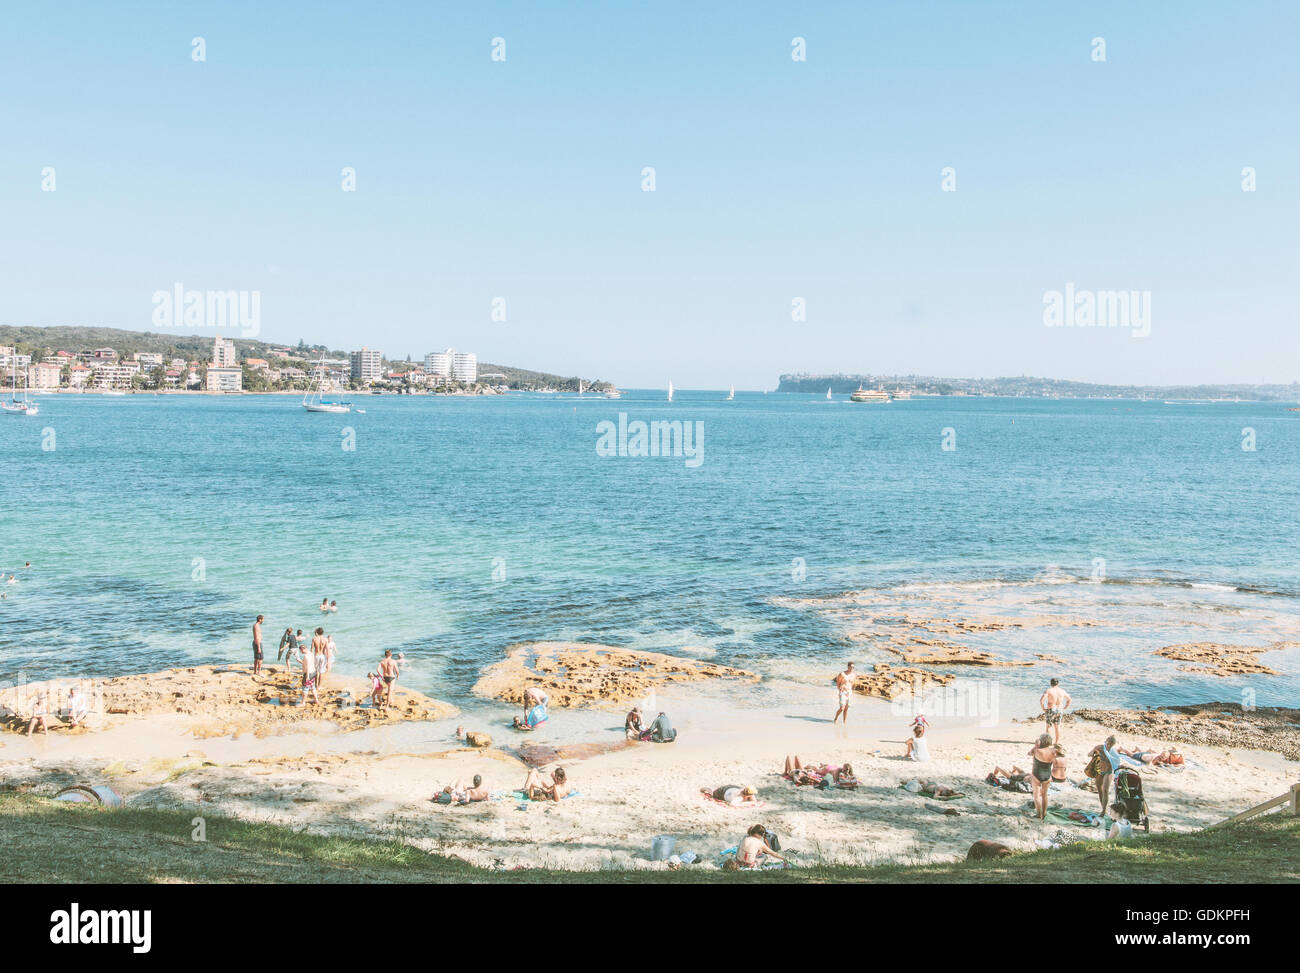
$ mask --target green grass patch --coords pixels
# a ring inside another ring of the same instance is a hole
[[[485,871],[455,858],[425,852],[403,841],[328,836],[272,824],[249,822],[210,813],[202,814],[207,841],[194,841],[196,812],[69,804],[27,794],[0,791],[0,836],[6,853],[0,857],[0,878],[7,882],[80,883],[90,882],[457,883],[695,883],[1028,883],[1111,884],[1144,883],[1292,883],[1300,880],[1300,857],[1294,853],[1300,833],[1300,820],[1282,813],[1211,831],[1156,835],[1125,842],[1086,842],[1061,849],[1020,854],[995,862],[855,867],[809,865],[782,871],[732,873],[696,868],[587,872],[534,869],[514,871]]]

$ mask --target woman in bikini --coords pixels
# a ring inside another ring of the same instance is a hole
[[[1048,790],[1053,774],[1053,764],[1059,754],[1052,743],[1051,734],[1043,733],[1038,739],[1037,744],[1028,751],[1033,761],[1031,773],[1031,783],[1036,816],[1040,821],[1044,820],[1048,804]]]
[[[787,860],[781,854],[769,847],[766,841],[766,827],[761,824],[756,824],[749,829],[745,838],[741,842],[734,858],[741,868],[760,868],[767,856],[789,864]]]
[[[566,773],[562,767],[557,767],[549,779],[536,769],[531,769],[527,776],[523,789],[530,800],[545,800],[558,801],[564,798],[570,792],[570,785]]]

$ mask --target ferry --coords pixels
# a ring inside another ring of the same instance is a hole
[[[895,400],[910,400],[912,394],[910,390],[902,389],[893,392],[891,397]]]
[[[852,402],[867,403],[888,403],[890,399],[889,393],[882,388],[866,390],[860,385],[858,390],[854,391],[850,397]]]

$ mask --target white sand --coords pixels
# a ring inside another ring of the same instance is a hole
[[[302,724],[280,736],[194,739],[178,717],[154,717],[94,734],[3,738],[0,770],[8,784],[30,782],[46,793],[64,784],[110,782],[134,805],[217,812],[329,832],[398,838],[484,866],[550,865],[570,868],[665,867],[648,861],[652,837],[673,834],[679,851],[693,850],[711,863],[753,823],[764,822],[805,863],[924,862],[962,857],[973,840],[987,837],[1024,850],[1061,828],[1033,820],[1029,794],[1011,794],[982,782],[994,765],[1029,767],[1026,750],[1042,726],[1011,722],[1038,709],[1033,699],[1001,700],[996,719],[981,721],[928,706],[930,763],[915,764],[900,757],[911,714],[883,702],[855,699],[849,729],[832,728],[833,697],[829,689],[772,679],[753,689],[708,687],[682,690],[653,702],[672,715],[681,735],[674,745],[643,744],[564,764],[580,796],[553,805],[505,799],[458,808],[434,804],[429,799],[444,784],[480,773],[494,792],[518,788],[527,770],[520,761],[499,751],[457,750],[451,722],[412,724],[346,733],[326,724]],[[1271,754],[1181,747],[1196,767],[1144,775],[1153,832],[1197,829],[1284,792],[1300,775],[1300,765]],[[621,740],[621,718],[607,713],[553,711],[550,723],[534,736],[505,729],[509,710],[490,706],[462,720],[471,729],[488,729],[502,746]],[[779,777],[787,752],[811,761],[852,762],[862,786],[855,791],[797,788]],[[899,781],[919,775],[956,788],[968,796],[945,805],[961,812],[954,818],[926,809],[934,801],[899,790]],[[1111,732],[1097,725],[1077,724],[1063,728],[1071,778],[1079,780],[1087,751]],[[698,791],[728,783],[755,784],[766,807],[742,810],[710,804]],[[1066,808],[1100,809],[1095,793],[1079,791],[1053,797]],[[1120,734],[1120,744],[1162,748],[1168,741]]]

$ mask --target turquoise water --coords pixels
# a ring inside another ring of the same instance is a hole
[[[1150,653],[1176,640],[1262,644],[1300,635],[1300,572],[1295,515],[1300,492],[1300,415],[1274,403],[1180,405],[1086,400],[920,399],[874,407],[814,396],[680,391],[671,405],[660,392],[628,393],[619,401],[577,396],[361,397],[365,415],[306,415],[294,397],[44,396],[40,417],[0,417],[0,566],[21,576],[0,604],[0,676],[107,675],[206,661],[247,661],[253,615],[263,613],[271,659],[283,628],[325,625],[340,645],[342,668],[364,674],[386,647],[406,654],[413,686],[456,700],[512,641],[578,639],[712,656],[775,676],[811,679],[849,654],[870,662],[890,658],[873,647],[846,649],[842,620],[794,602],[861,588],[894,609],[1094,617],[1098,627],[1029,629],[966,641],[1016,659],[1045,651],[1068,661],[1068,679],[1095,703],[1154,703],[1235,698],[1253,687],[1261,703],[1297,702],[1300,672],[1296,649],[1263,657],[1281,676],[1217,679],[1189,674]],[[701,421],[704,462],[597,455],[597,423],[628,419]],[[1047,676],[1037,667],[997,676],[1032,687]],[[1256,451],[1241,449],[1244,428],[1255,430]],[[322,622],[322,596],[342,606]],[[1104,583],[1092,582],[1096,558],[1105,559]],[[956,450],[943,450],[943,429],[954,429]]]

